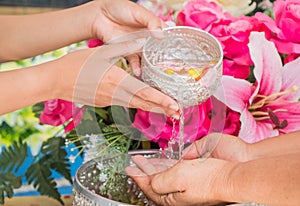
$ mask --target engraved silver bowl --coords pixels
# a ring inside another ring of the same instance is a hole
[[[114,192],[120,193],[119,197],[123,197],[127,200],[128,195],[136,203],[126,203],[126,201],[117,200],[113,197],[109,197],[98,194],[99,188],[104,182],[99,181],[99,175],[101,172],[101,168],[97,167],[99,163],[103,164],[103,169],[108,166],[108,169],[116,169],[114,168],[110,168],[110,165],[116,165],[114,163],[122,158],[122,161],[125,162],[125,165],[134,165],[134,163],[130,161],[130,156],[138,154],[143,155],[147,158],[161,158],[161,154],[160,150],[151,149],[149,150],[138,150],[130,151],[128,156],[124,160],[124,156],[117,156],[110,158],[99,158],[93,159],[83,164],[77,171],[74,179],[73,190],[73,194],[74,196],[72,204],[74,206],[131,206],[135,205],[146,206],[157,206],[154,202],[148,199],[143,193],[135,182],[129,177],[123,173],[116,173],[116,175],[123,175],[124,179],[124,184],[120,185],[115,185]],[[224,203],[217,206],[223,206],[227,205],[234,206],[265,206],[267,205],[252,203],[232,204]]]
[[[150,37],[146,42],[143,48],[141,61],[142,65],[142,80],[149,85],[161,91],[175,99],[185,108],[201,103],[208,99],[213,93],[217,87],[222,74],[222,65],[223,53],[221,45],[217,39],[207,32],[196,28],[184,26],[177,26],[164,29],[164,34],[162,38],[158,38]],[[197,64],[202,65],[208,63],[214,62],[214,64],[199,81],[194,81],[189,77],[181,75],[168,75],[159,68],[158,64],[163,62],[177,62],[186,65],[193,65]]]
[[[99,188],[104,182],[99,181],[99,176],[101,172],[101,168],[99,168],[99,164],[101,164],[109,169],[114,169],[116,168],[109,168],[111,165],[116,166],[116,162],[120,160],[126,165],[134,165],[134,163],[130,161],[130,157],[133,155],[139,154],[143,155],[147,158],[160,158],[160,154],[159,150],[133,150],[135,151],[130,151],[128,157],[124,158],[125,156],[123,155],[110,158],[104,158],[93,159],[83,164],[77,171],[74,180],[73,189],[73,193],[74,197],[72,205],[75,206],[126,206],[135,205],[152,206],[156,206],[153,201],[147,199],[147,198],[131,178],[125,174],[120,171],[116,172],[116,176],[124,178],[124,184],[122,183],[119,185],[115,185],[115,192],[119,193],[117,201],[114,197],[110,197],[99,194]],[[135,204],[128,202],[129,198]],[[122,198],[125,200],[120,200]],[[121,167],[125,167],[121,165]]]

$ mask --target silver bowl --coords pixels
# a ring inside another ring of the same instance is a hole
[[[185,108],[201,103],[208,99],[213,93],[217,87],[222,74],[222,64],[223,54],[221,45],[217,39],[207,32],[196,28],[184,26],[178,26],[174,27],[170,27],[165,29],[163,37],[159,38],[150,37],[146,42],[143,48],[141,62],[142,60],[142,81],[172,97],[178,101]],[[202,67],[206,66],[209,68],[201,79],[196,81],[188,76],[184,75],[170,75],[161,70],[161,64],[168,64],[170,62],[177,65]]]
[[[147,199],[147,198],[139,188],[135,182],[128,176],[126,174],[122,173],[120,168],[115,174],[119,181],[121,180],[120,184],[116,184],[112,191],[118,193],[118,197],[109,197],[109,195],[101,195],[101,189],[99,189],[105,182],[99,180],[99,175],[101,174],[101,170],[109,169],[110,170],[115,170],[116,163],[121,160],[121,165],[117,165],[124,169],[127,165],[134,165],[134,163],[130,161],[130,157],[133,155],[139,154],[143,155],[147,158],[160,158],[160,154],[159,150],[137,150],[133,151],[130,151],[128,156],[120,155],[110,158],[104,158],[93,159],[83,164],[77,171],[74,180],[73,189],[73,193],[74,197],[72,205],[75,206],[130,206],[134,205],[153,206],[157,205],[152,201]],[[103,164],[103,168],[99,168],[99,164]]]
[[[93,159],[83,164],[77,171],[74,179],[73,190],[73,194],[74,196],[72,204],[74,206],[132,206],[136,205],[145,206],[157,206],[154,202],[148,199],[143,193],[138,186],[130,177],[123,173],[119,173],[122,169],[116,172],[115,177],[121,177],[122,182],[119,184],[115,184],[115,187],[112,192],[118,193],[118,198],[114,199],[116,197],[108,197],[107,195],[103,195],[99,194],[99,189],[105,182],[99,180],[99,176],[102,170],[108,169],[109,170],[115,169],[116,163],[120,160],[124,163],[126,163],[122,166],[124,169],[124,165],[134,165],[134,163],[130,161],[130,156],[138,154],[143,155],[147,158],[161,158],[160,150],[133,150],[135,151],[130,151],[128,155],[124,156],[125,155],[117,155],[111,158],[99,158]],[[233,205],[236,206],[265,206],[267,205],[253,203],[233,204],[224,203],[217,206]],[[98,167],[99,163],[103,165],[102,169]]]

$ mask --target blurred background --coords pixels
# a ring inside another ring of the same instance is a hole
[[[63,8],[67,8],[76,6],[87,2],[92,0],[0,0],[0,14],[22,14],[37,13],[41,12],[54,10]]]
[[[0,0],[0,14],[25,14],[42,12],[47,11],[54,10],[62,8],[66,8],[76,6],[87,2],[90,0]]]

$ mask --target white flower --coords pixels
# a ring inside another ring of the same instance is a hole
[[[107,178],[107,174],[103,173],[100,173],[99,176],[99,181],[102,182],[106,182]]]
[[[99,136],[94,134],[91,134],[89,138],[90,143],[93,145],[95,145],[99,140]]]
[[[254,3],[250,5],[249,5],[251,2],[251,0],[209,0],[218,4],[226,11],[230,13],[234,16],[240,16],[248,13],[254,10],[256,6],[256,4]]]
[[[102,163],[98,163],[96,167],[97,167],[97,169],[101,171],[102,169],[103,171],[104,167]]]

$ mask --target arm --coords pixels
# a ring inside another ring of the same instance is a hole
[[[264,157],[269,157],[282,155],[286,154],[290,154],[299,153],[300,151],[300,131],[295,131],[297,132],[293,132],[285,134],[275,137],[266,139],[262,141],[253,144],[249,146],[249,150],[248,151],[250,159],[256,159]]]
[[[88,3],[78,7],[49,13],[24,16],[0,16],[1,25],[0,40],[0,61],[6,61],[20,59],[48,51],[65,45],[92,37],[96,37],[107,42],[119,38],[119,43],[109,44],[96,49],[88,49],[74,52],[54,61],[24,69],[6,72],[0,72],[0,115],[44,100],[57,98],[94,106],[101,107],[112,105],[119,105],[147,110],[163,112],[170,116],[177,114],[178,106],[175,100],[139,81],[120,68],[111,64],[112,60],[118,57],[134,54],[140,50],[144,42],[131,40],[136,38],[133,33],[141,30],[139,38],[149,36],[149,30],[161,30],[165,23],[144,8],[128,0],[101,0]]]
[[[71,89],[74,84],[74,76],[78,71],[84,60],[93,50],[83,50],[81,51],[75,52],[57,60],[49,62],[28,68],[15,70],[4,72],[0,72],[0,83],[4,86],[0,86],[0,115],[39,102],[60,97],[67,100],[71,100]],[[63,82],[68,82],[70,84],[69,88],[64,86]],[[69,72],[67,71],[73,71],[74,73]],[[65,81],[62,79],[66,77]],[[63,97],[64,96],[61,94],[68,95]]]
[[[163,112],[170,116],[177,113],[177,105],[176,101],[132,76],[122,69],[112,64],[111,60],[120,55],[121,56],[135,52],[142,47],[140,40],[116,44],[103,46],[93,49],[86,49],[73,52],[59,59],[32,67],[5,72],[0,72],[0,83],[9,87],[0,86],[0,114],[2,114],[45,100],[58,98],[78,103],[99,107],[103,107],[111,105],[119,105],[134,108],[141,108],[148,111],[156,110],[160,107],[159,112]]]
[[[199,205],[203,204],[208,205],[229,202],[246,203],[253,202],[271,205],[297,205],[300,201],[300,153],[295,154],[291,154],[265,158],[240,163],[211,158],[203,159],[185,160],[164,172],[153,176],[148,175],[149,162],[140,159],[135,161],[141,169],[130,167],[126,168],[127,173],[132,176],[147,196],[159,204],[176,206],[183,205]]]
[[[236,202],[255,202],[273,205],[298,205],[300,201],[300,151],[298,153],[276,156],[253,160],[248,162],[238,163],[228,174],[227,185],[223,188],[233,188],[224,196],[224,200]],[[215,186],[220,192],[224,194],[224,190],[217,183]]]
[[[57,11],[37,14],[29,15],[6,15],[0,16],[1,27],[0,38],[0,43],[1,47],[0,54],[0,62],[16,60],[34,56],[77,42],[90,38],[94,35],[91,32],[91,23],[95,17],[98,6],[94,4],[100,4],[95,1],[84,5],[68,9]]]
[[[106,42],[112,40],[130,33],[147,29],[152,30],[160,29],[166,25],[160,19],[144,8],[128,0],[102,0],[100,1],[92,1],[77,7],[57,11],[38,14],[14,16],[12,15],[0,15],[0,43],[1,47],[0,54],[0,62],[16,60],[27,58],[77,42],[91,38],[98,38]]]
[[[262,141],[252,144],[248,144],[238,137],[230,135],[218,133],[213,133],[197,141],[188,148],[187,147],[186,152],[185,159],[191,159],[197,158],[200,156],[212,157],[226,160],[233,161],[243,162],[255,159],[266,157],[270,157],[288,154],[291,154],[300,152],[300,131],[295,131],[297,132],[293,132],[266,139]]]

